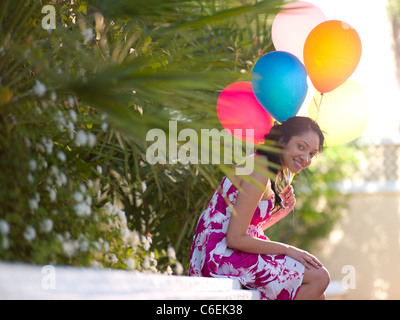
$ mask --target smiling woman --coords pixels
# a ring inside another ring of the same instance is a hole
[[[261,148],[257,150],[256,154],[267,158],[269,162],[272,162],[276,166],[269,166],[269,170],[277,176],[282,177],[282,172],[288,169],[292,173],[297,174],[303,169],[311,165],[312,159],[319,153],[323,151],[325,138],[323,133],[316,122],[307,117],[293,117],[279,124],[274,125],[270,132],[266,135],[265,140],[273,143],[275,147],[281,149],[281,153],[266,151]],[[273,181],[271,185],[276,196],[275,205],[281,205],[280,199],[275,188],[275,184]]]
[[[318,259],[306,251],[282,243],[271,241],[264,235],[263,231],[285,217],[295,206],[295,199],[292,186],[288,185],[279,194],[275,185],[278,176],[282,176],[282,170],[290,169],[294,174],[311,165],[312,158],[323,149],[324,137],[318,125],[310,118],[302,117],[294,117],[281,124],[276,124],[265,138],[281,152],[258,150],[255,158],[268,160],[268,172],[256,170],[249,175],[251,179],[236,176],[232,179],[224,178],[207,208],[201,216],[196,230],[190,256],[189,275],[196,276],[221,277],[236,278],[246,287],[259,290],[263,299],[323,299],[325,290],[330,280],[329,274]]]

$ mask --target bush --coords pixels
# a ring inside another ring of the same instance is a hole
[[[261,55],[273,49],[269,33],[272,15],[280,10],[283,0],[260,1],[188,1],[138,0],[104,1],[66,1],[54,3],[56,15],[56,29],[44,30],[41,23],[44,16],[40,1],[16,0],[1,0],[0,7],[0,159],[2,169],[0,173],[0,258],[5,260],[44,264],[65,264],[182,273],[187,263],[191,242],[198,217],[207,204],[223,176],[229,172],[229,168],[221,165],[148,164],[145,152],[150,145],[145,136],[150,129],[159,128],[168,134],[168,121],[177,120],[180,128],[203,129],[221,128],[215,110],[218,93],[234,81],[249,81],[252,67]],[[306,215],[312,213],[315,228],[326,232],[334,221],[330,218],[321,225],[311,206],[303,205]],[[301,229],[306,233],[309,228],[305,224]],[[278,233],[277,238],[288,237]]]

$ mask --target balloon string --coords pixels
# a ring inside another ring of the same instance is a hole
[[[285,172],[285,176],[288,183],[290,185],[293,179],[294,175],[289,169],[286,169]],[[292,210],[293,215],[292,216],[292,225],[294,229],[294,207],[290,207]]]
[[[323,97],[323,93],[321,93],[321,98],[319,104],[317,104],[316,100],[315,102],[315,97],[313,97],[313,100],[315,105],[317,109],[317,115],[315,121],[319,120],[318,119],[320,109]]]

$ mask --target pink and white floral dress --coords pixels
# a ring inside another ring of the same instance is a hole
[[[260,290],[261,299],[276,300],[287,300],[294,299],[302,282],[304,274],[304,265],[297,261],[285,255],[254,254],[227,248],[226,235],[233,207],[237,197],[238,190],[226,176],[214,194],[207,208],[201,215],[196,229],[190,254],[189,268],[188,272],[190,276],[218,277],[225,277],[238,279],[244,287]],[[263,233],[262,226],[270,217],[274,204],[274,198],[260,202],[254,214],[247,232],[251,236],[270,241]]]

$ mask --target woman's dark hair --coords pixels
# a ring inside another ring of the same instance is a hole
[[[265,137],[265,143],[279,149],[281,149],[279,142],[284,143],[288,143],[293,136],[299,136],[311,130],[319,136],[319,152],[322,152],[324,147],[324,135],[319,126],[312,118],[296,116],[288,119],[280,124],[278,123],[274,124],[269,133]],[[281,169],[281,156],[279,151],[273,151],[261,149],[256,149],[256,155],[263,155],[267,157],[269,163],[275,164],[271,166],[268,166],[270,171],[277,175],[278,173],[283,174]],[[276,181],[271,181],[271,185],[272,189],[275,194],[275,207],[282,207],[282,201],[276,189]]]

